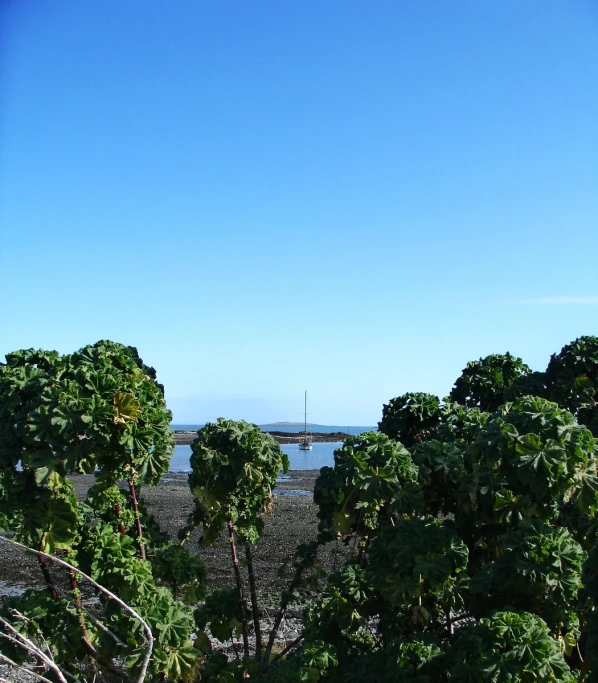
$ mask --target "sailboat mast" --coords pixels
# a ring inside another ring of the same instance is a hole
[[[307,392],[305,389],[304,406],[304,432],[306,436],[307,434]]]

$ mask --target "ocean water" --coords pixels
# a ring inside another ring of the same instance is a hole
[[[314,443],[311,451],[303,451],[298,449],[298,444],[281,444],[281,450],[289,456],[290,464],[290,470],[319,470],[321,467],[334,465],[333,451],[341,446],[343,442],[330,442],[328,443]],[[176,473],[184,473],[190,471],[191,445],[176,445],[174,451],[170,464],[169,471]]]
[[[321,425],[308,423],[308,432],[328,433],[343,432],[353,435],[357,435],[367,431],[377,431],[377,426],[358,426],[336,425]],[[304,428],[303,424],[270,423],[272,424],[266,424],[258,425],[262,431],[276,431],[292,433],[298,433],[302,432]],[[171,429],[186,431],[196,431],[205,425],[193,424],[171,424]]]

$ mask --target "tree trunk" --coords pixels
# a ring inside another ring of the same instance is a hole
[[[130,499],[135,513],[135,521],[138,540],[140,557],[145,560],[146,558],[145,547],[142,541],[143,534],[135,488],[133,479],[128,479]]]
[[[244,649],[244,653],[245,657],[249,658],[249,646],[248,627],[245,613],[242,581],[240,571],[238,558],[235,545],[233,528],[230,516],[230,504],[228,507],[229,516],[227,524],[233,564],[237,587],[238,602],[239,606],[242,629]]]
[[[120,520],[121,514],[121,506],[118,502],[115,506],[115,511],[116,517]],[[119,521],[118,524],[118,528],[121,535],[126,535],[126,532],[123,524]]]
[[[245,549],[247,562],[251,599],[254,625],[256,640],[256,659],[259,663],[261,659],[262,651],[261,630],[257,597],[256,584],[253,564],[251,547],[249,543],[245,543]]]
[[[58,595],[54,587],[52,578],[49,571],[45,558],[41,555],[37,555],[39,564],[45,580],[46,584],[51,595],[54,600],[58,599]]]

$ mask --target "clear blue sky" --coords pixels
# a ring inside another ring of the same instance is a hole
[[[222,416],[260,422],[302,419],[304,388],[310,392],[310,421],[326,424],[376,424],[384,401],[410,390],[446,395],[468,360],[508,350],[541,371],[552,353],[580,335],[598,333],[598,6],[594,0],[377,0],[230,0],[226,2],[141,0],[5,0],[0,7],[0,356],[17,348],[40,347],[69,352],[103,338],[137,346],[144,360],[157,368],[176,422],[200,422]]]

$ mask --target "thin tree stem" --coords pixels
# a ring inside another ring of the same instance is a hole
[[[97,582],[91,577],[67,562],[49,554],[34,550],[25,545],[0,535],[0,541],[5,542],[20,548],[42,556],[68,569],[74,569],[85,579],[92,585],[109,598],[113,600],[141,624],[143,628],[147,646],[136,683],[143,683],[151,658],[154,642],[154,638],[151,629],[145,620],[140,616],[138,612],[131,607],[120,598],[109,590]],[[122,677],[129,681],[133,680],[123,672],[119,672]]]
[[[38,561],[45,580],[46,584],[51,595],[54,600],[58,598],[49,569],[45,560],[44,554],[40,552],[37,555]]]
[[[0,621],[8,633],[3,633],[2,636],[16,645],[24,649],[35,657],[35,658],[53,671],[62,683],[67,683],[63,674],[51,657],[40,649],[33,641],[17,631],[6,619],[0,617]]]
[[[277,633],[293,593],[301,581],[302,574],[306,566],[302,561],[296,568],[296,569],[287,591],[283,593],[279,609],[277,613],[270,633],[263,660],[264,666],[267,669],[271,653]]]
[[[250,590],[253,616],[254,625],[256,640],[256,659],[258,662],[261,660],[262,650],[261,630],[257,597],[256,583],[252,557],[252,553],[250,544],[246,542],[245,549],[247,564]]]
[[[76,576],[76,573],[74,569],[69,569],[69,575],[72,592],[82,633],[82,639],[86,647],[96,655],[98,654],[91,642],[85,619],[85,615],[83,611],[80,592]]]
[[[305,634],[302,633],[290,643],[279,653],[272,659],[272,664],[273,664],[280,659],[292,649],[301,642]]]
[[[121,535],[126,535],[126,531],[124,527],[124,526],[120,520],[121,516],[121,506],[118,502],[115,506],[115,513],[118,520],[119,518],[118,528]]]
[[[145,547],[142,541],[143,534],[139,510],[134,481],[131,477],[128,481],[130,498],[134,510],[136,529],[138,538],[140,557],[145,560],[146,556]]]
[[[364,567],[365,553],[367,552],[370,542],[370,536],[368,532],[365,536],[360,546],[358,557],[358,562],[359,566]]]
[[[237,585],[237,591],[242,629],[244,652],[245,657],[249,658],[249,641],[247,620],[245,614],[244,603],[243,588],[239,564],[234,538],[233,526],[230,516],[230,504],[228,508],[229,515],[227,524],[235,577]]]

